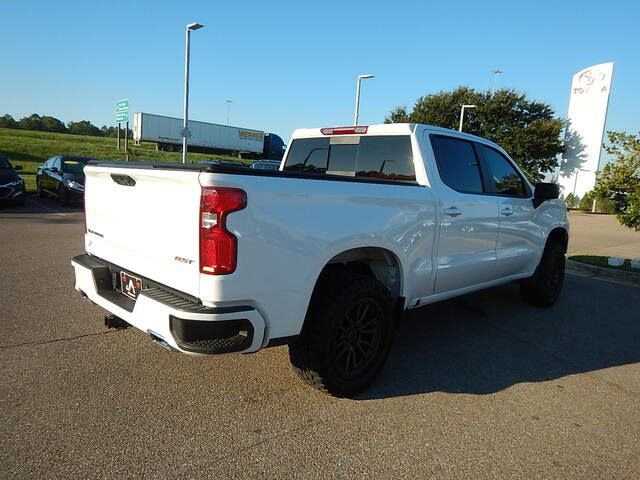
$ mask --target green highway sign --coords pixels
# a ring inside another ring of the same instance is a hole
[[[116,102],[116,122],[120,123],[129,121],[129,103],[128,99],[123,99],[125,100],[120,100]]]

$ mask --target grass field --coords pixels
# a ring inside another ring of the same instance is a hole
[[[14,165],[22,165],[24,169],[18,173],[25,179],[27,191],[35,191],[35,175],[38,167],[48,158],[55,155],[70,155],[85,156],[105,160],[125,160],[124,143],[121,139],[121,151],[116,151],[116,138],[97,137],[34,131],[0,128],[0,152],[4,153]],[[155,144],[145,143],[136,147],[131,139],[129,143],[130,161],[150,161],[179,162],[182,154],[159,151],[155,150]],[[197,162],[204,159],[217,159],[239,161],[235,157],[207,154],[190,154],[188,157],[190,161]]]

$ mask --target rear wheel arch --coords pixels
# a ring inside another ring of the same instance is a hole
[[[387,289],[396,308],[396,313],[404,308],[404,279],[402,265],[397,255],[389,249],[382,247],[358,247],[342,251],[334,255],[329,260],[325,262],[320,271],[316,276],[314,285],[308,298],[304,317],[300,323],[300,333],[303,329],[315,296],[320,294],[320,288],[326,277],[340,271],[351,272],[365,275],[377,280]]]

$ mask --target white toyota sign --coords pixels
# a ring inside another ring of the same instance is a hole
[[[565,142],[569,147],[563,156],[558,180],[565,196],[572,193],[582,198],[584,194],[594,187],[599,166],[614,63],[610,62],[591,66],[580,71],[573,76],[568,113],[568,124],[565,136]]]

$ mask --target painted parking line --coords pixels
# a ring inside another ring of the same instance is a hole
[[[60,212],[45,205],[41,202],[33,198],[29,200],[38,207],[42,209],[52,213],[59,216],[65,217],[67,215],[64,213]]]

